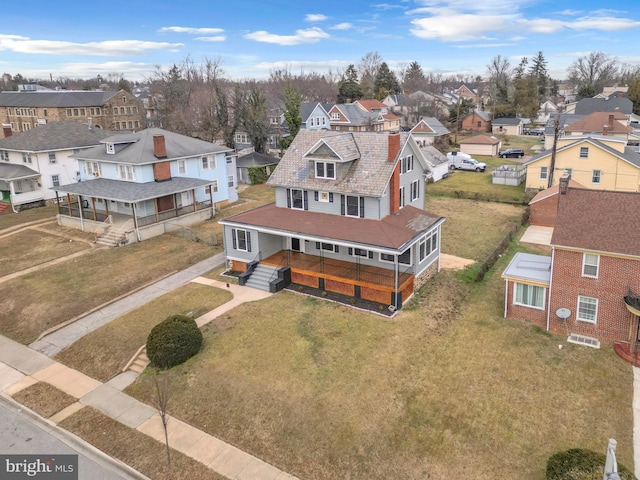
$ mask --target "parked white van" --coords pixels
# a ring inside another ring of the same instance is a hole
[[[451,169],[458,169],[482,172],[486,171],[486,163],[480,162],[474,159],[470,155],[460,152],[450,152],[446,155]]]

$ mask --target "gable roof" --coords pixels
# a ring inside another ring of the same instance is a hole
[[[288,149],[267,182],[268,185],[276,187],[289,187],[313,190],[330,190],[337,193],[382,196],[393,172],[397,159],[392,162],[388,161],[389,135],[384,133],[370,132],[349,132],[314,130],[301,130]],[[310,152],[322,144],[327,145],[344,159],[354,159],[345,176],[338,180],[310,178],[310,169],[313,168]],[[401,150],[408,139],[409,133],[400,133]]]
[[[475,115],[479,117],[484,121],[491,121],[491,116],[490,112],[483,111],[479,110],[475,110],[463,118],[466,118],[464,119],[471,117]]]
[[[448,162],[446,156],[438,150],[432,145],[420,146],[420,150],[428,163],[434,166],[440,165]]]
[[[102,91],[43,91],[23,92],[5,91],[0,93],[0,106],[5,107],[79,107],[100,106],[116,95],[121,92],[113,91],[106,92]]]
[[[612,112],[617,109],[622,113],[629,116],[633,110],[633,102],[627,98],[608,98],[604,99],[592,98],[586,98],[578,101],[575,108],[575,114],[587,115],[594,112]]]
[[[104,139],[101,143],[105,144],[110,143],[125,145],[116,149],[116,154],[107,154],[104,145],[93,147],[77,154],[75,158],[100,161],[135,164],[147,164],[214,153],[231,152],[231,149],[198,139],[157,128],[149,128],[136,133],[118,134]],[[154,135],[164,135],[167,157],[160,160],[154,156]]]
[[[41,126],[0,139],[0,149],[8,150],[33,152],[71,149],[99,145],[100,141],[114,134],[114,132],[97,128],[89,128],[88,125],[72,121],[54,121]]]
[[[589,143],[635,166],[640,168],[640,153],[638,153],[637,148],[631,147],[625,147],[624,153],[621,152],[603,143],[595,136],[576,136],[576,141],[558,148],[556,151],[558,153],[562,152],[581,143]],[[552,154],[552,150],[550,149],[537,154],[528,161],[523,164],[528,165]],[[625,140],[608,136],[600,136],[601,140],[612,141],[618,141],[625,144]]]
[[[477,135],[464,140],[463,140],[458,143],[463,144],[473,144],[492,145],[500,144],[500,140],[492,136],[481,135]]]
[[[551,187],[541,191],[537,193],[529,203],[529,206],[533,204],[551,197],[559,193],[559,183]],[[568,184],[572,188],[584,188],[584,186],[578,182],[570,178]]]
[[[492,120],[492,124],[495,125],[518,125],[523,122],[521,118],[513,117],[500,117],[502,118],[497,118]]]
[[[309,117],[318,107],[323,110],[327,116],[330,109],[332,105],[324,105],[318,102],[304,102],[300,104],[300,115],[303,122],[307,121]]]
[[[435,117],[421,117],[420,121],[410,130],[412,133],[427,134],[431,134],[435,136],[445,135],[451,132]]]
[[[610,112],[593,112],[563,128],[567,132],[591,132],[604,133],[606,125],[606,132],[617,133],[629,133],[633,132],[633,128],[622,123],[618,120],[627,121],[627,117],[619,111]],[[610,126],[610,117],[613,117],[613,121]]]
[[[551,242],[552,246],[566,247],[636,256],[640,256],[640,243],[637,237],[637,229],[640,224],[640,193],[630,192],[605,191],[588,189],[568,188],[566,194],[561,194],[559,198],[558,209],[554,231]],[[588,216],[584,211],[588,205]]]
[[[372,112],[366,111],[359,107],[353,103],[348,104],[337,104],[333,106],[331,110],[336,109],[346,118],[346,121],[330,119],[330,124],[346,124],[354,126],[373,125],[381,122],[382,120],[380,112]]]

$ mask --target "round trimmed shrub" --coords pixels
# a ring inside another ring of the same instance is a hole
[[[601,480],[603,476],[606,459],[606,455],[589,450],[576,448],[565,451],[559,452],[549,457],[547,464],[546,475],[546,480]],[[623,465],[618,462],[618,471],[619,475],[622,480],[635,480],[634,475]]]
[[[150,333],[147,340],[147,355],[152,366],[161,369],[169,369],[184,362],[199,352],[203,339],[202,333],[198,327],[194,319],[183,315],[173,315],[164,320],[153,328]]]

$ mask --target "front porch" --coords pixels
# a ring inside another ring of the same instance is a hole
[[[386,306],[392,305],[396,308],[400,308],[405,301],[413,294],[415,276],[411,272],[411,266],[398,264],[398,271],[363,264],[357,261],[350,262],[288,250],[283,250],[261,261],[263,264],[279,268],[286,267],[291,267],[291,283],[299,286],[322,290],[377,303]]]

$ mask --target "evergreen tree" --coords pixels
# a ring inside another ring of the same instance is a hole
[[[358,80],[358,75],[354,65],[350,64],[348,67],[339,84],[339,91],[337,99],[337,103],[342,103],[353,102],[363,97],[363,92]]]
[[[301,94],[292,87],[289,82],[285,87],[285,97],[284,102],[285,106],[284,117],[289,129],[289,136],[285,137],[280,140],[280,145],[281,149],[287,149],[299,131],[302,125],[302,118],[300,114],[300,107],[302,100]]]
[[[418,62],[414,61],[407,68],[405,72],[404,79],[404,89],[410,92],[414,92],[420,90],[426,82],[424,74],[421,67]]]
[[[400,86],[397,78],[394,72],[390,70],[386,62],[382,62],[379,67],[375,78],[374,85],[375,97],[380,100],[391,94],[400,93]]]
[[[539,95],[544,99],[548,95],[547,90],[551,80],[548,74],[547,63],[542,51],[539,51],[537,55],[532,59],[532,63],[529,72],[535,79],[537,86]]]
[[[629,88],[627,93],[627,97],[633,102],[633,113],[640,116],[640,78],[637,77],[630,83]]]

